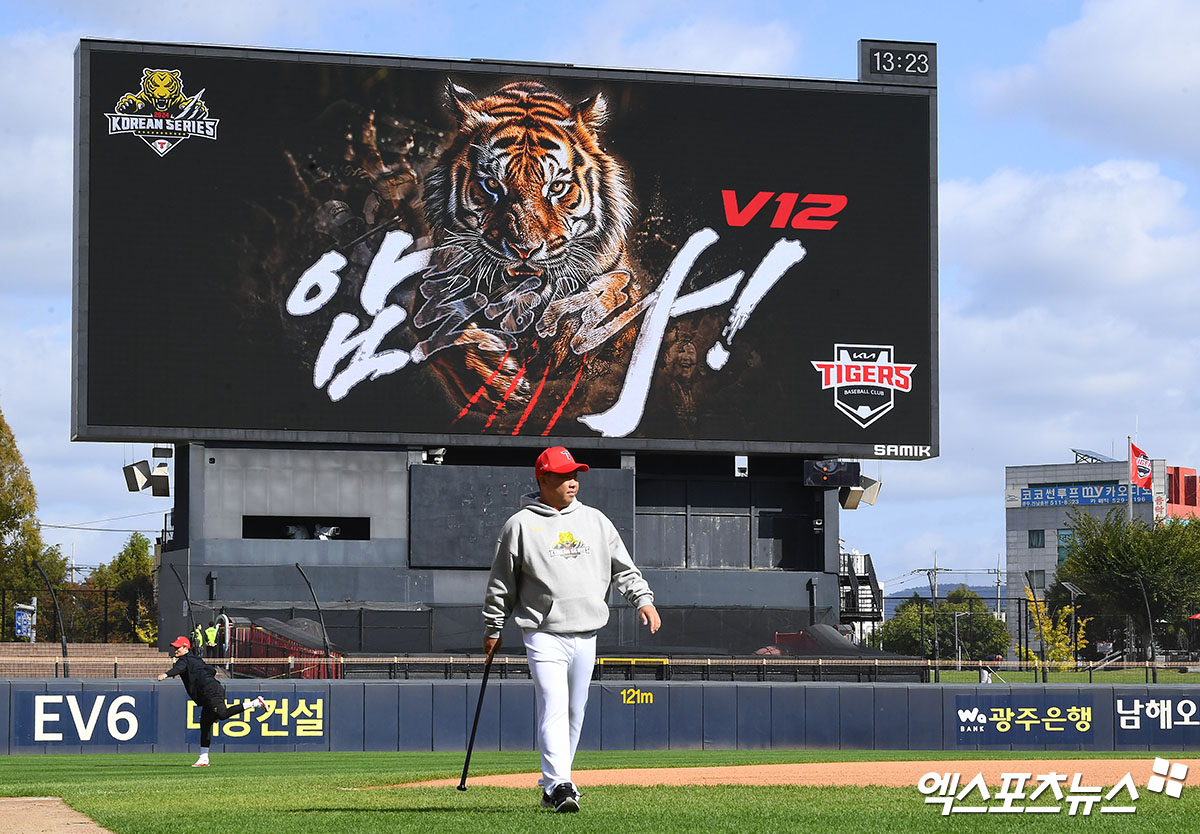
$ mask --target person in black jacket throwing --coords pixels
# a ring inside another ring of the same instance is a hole
[[[181,635],[171,643],[176,661],[170,670],[157,676],[158,681],[175,676],[180,677],[188,695],[201,709],[200,721],[201,735],[200,755],[192,767],[208,767],[213,725],[217,722],[243,712],[265,707],[265,701],[261,696],[243,700],[240,705],[227,706],[225,688],[215,679],[216,669],[208,664],[192,651],[191,639]]]

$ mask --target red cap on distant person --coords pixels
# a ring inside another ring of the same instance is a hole
[[[573,473],[577,471],[589,471],[589,465],[576,462],[569,451],[565,447],[557,446],[545,449],[537,458],[534,471],[538,475],[548,472],[563,474]]]
[[[191,642],[189,638],[185,636],[178,636],[170,645],[173,647],[183,647],[191,650]]]

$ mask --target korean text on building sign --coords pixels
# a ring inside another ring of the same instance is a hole
[[[1129,486],[1125,484],[1111,484],[1107,485],[1069,485],[1022,488],[1020,494],[1020,507],[1037,507],[1100,504],[1117,504],[1129,501]],[[1149,503],[1152,499],[1152,490],[1135,486],[1133,497],[1133,503]]]

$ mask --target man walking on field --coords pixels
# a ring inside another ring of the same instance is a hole
[[[508,519],[500,534],[483,605],[484,649],[490,656],[499,645],[502,628],[510,616],[521,629],[536,697],[538,742],[542,760],[541,805],[562,813],[579,810],[579,794],[572,780],[571,768],[581,731],[596,652],[596,632],[606,624],[610,615],[606,599],[611,584],[639,613],[641,621],[654,634],[661,625],[651,589],[632,560],[613,524],[603,513],[576,500],[580,472],[588,472],[588,465],[575,462],[567,448],[551,447],[539,454],[534,468],[539,492],[523,496],[521,509]]]

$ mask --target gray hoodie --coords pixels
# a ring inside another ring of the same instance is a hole
[[[540,501],[537,493],[523,496],[521,509],[508,519],[500,534],[486,592],[483,613],[485,637],[498,637],[510,614],[518,627],[556,633],[589,633],[602,628],[609,619],[606,597],[611,583],[635,609],[653,603],[653,593],[627,551],[614,525],[603,513],[576,500],[560,511]]]

